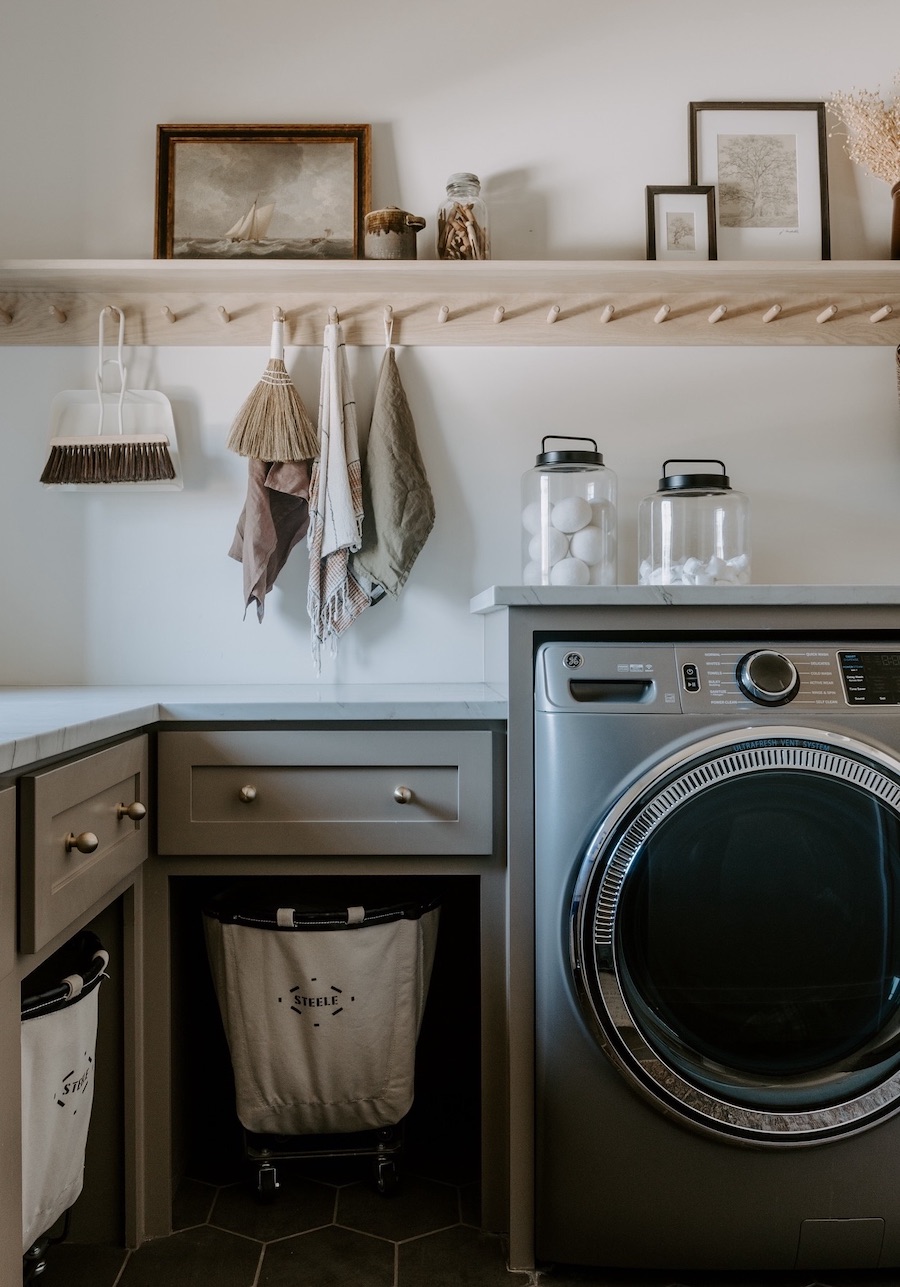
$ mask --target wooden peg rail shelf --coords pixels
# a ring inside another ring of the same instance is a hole
[[[670,263],[641,261],[494,261],[478,263],[422,262],[140,260],[0,261],[0,345],[95,345],[100,310],[109,305],[124,311],[126,345],[175,346],[268,346],[272,315],[282,310],[287,345],[319,345],[329,317],[339,316],[348,345],[384,345],[386,322],[392,322],[392,342],[397,345],[522,346],[899,344],[900,340],[900,261]]]

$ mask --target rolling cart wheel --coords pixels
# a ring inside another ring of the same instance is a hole
[[[280,1185],[277,1176],[276,1168],[270,1163],[262,1163],[259,1168],[257,1177],[256,1196],[260,1202],[268,1204],[274,1202]]]
[[[25,1287],[45,1272],[46,1266],[45,1254],[48,1246],[47,1241],[39,1241],[26,1252],[23,1257],[23,1283]]]
[[[382,1157],[376,1160],[374,1169],[376,1188],[381,1195],[387,1197],[395,1195],[398,1191],[400,1186],[400,1178],[396,1164],[392,1158]]]

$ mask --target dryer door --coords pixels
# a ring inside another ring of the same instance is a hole
[[[582,1005],[599,1039],[620,1070],[663,1109],[700,1129],[746,1142],[782,1145],[821,1142],[868,1126],[900,1109],[900,762],[856,740],[812,729],[770,728],[711,736],[658,765],[620,798],[591,841],[576,887],[571,924],[573,969]]]

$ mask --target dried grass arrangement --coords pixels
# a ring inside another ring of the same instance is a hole
[[[900,184],[900,100],[896,95],[889,105],[878,93],[862,90],[855,90],[848,93],[836,93],[826,105],[838,118],[848,131],[845,148],[850,158],[874,176],[892,185]],[[895,89],[900,90],[900,72],[894,80]]]

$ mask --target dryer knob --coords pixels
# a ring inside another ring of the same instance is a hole
[[[799,688],[799,677],[795,666],[787,657],[771,650],[759,650],[747,654],[739,661],[736,672],[737,682],[742,692],[753,701],[761,705],[774,706],[787,703],[795,696]]]

